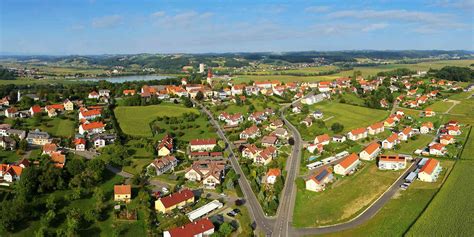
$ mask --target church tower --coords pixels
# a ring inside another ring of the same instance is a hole
[[[208,69],[207,82],[211,87],[212,85],[212,79],[213,75],[212,73],[212,69],[209,67]]]

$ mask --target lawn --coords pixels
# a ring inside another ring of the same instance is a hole
[[[245,103],[244,103],[240,106],[236,104],[231,102],[227,105],[225,109],[221,110],[215,107],[212,106],[214,105],[209,105],[210,109],[214,114],[217,117],[221,112],[234,113],[240,113],[244,115],[247,115],[249,110],[250,105],[253,105],[255,107],[255,111],[262,111],[266,108],[270,108],[277,109],[279,108],[279,105],[275,102],[263,96],[257,98],[253,97],[248,97],[247,99],[249,104]]]
[[[474,203],[471,201],[474,200],[474,189],[471,187],[474,182],[474,173],[472,172],[474,152],[474,136],[471,134],[464,150],[461,159],[455,165],[449,177],[438,193],[420,217],[410,229],[406,236],[470,236],[474,231],[474,226],[472,222],[474,219]]]
[[[39,128],[43,131],[50,133],[50,135],[57,137],[70,137],[74,136],[75,131],[75,127],[74,126],[75,122],[68,119],[67,119],[54,118],[46,122],[43,122],[41,126]]]
[[[325,123],[326,128],[319,126],[316,122],[308,128],[300,123],[306,116],[305,114],[298,114],[289,116],[290,121],[298,128],[304,140],[312,140],[317,135],[325,133],[334,134],[330,129],[332,125],[337,122],[343,125],[344,129],[342,133],[345,133],[353,129],[361,127],[366,127],[376,122],[382,121],[384,119],[389,115],[389,111],[372,109],[370,108],[334,102],[328,102],[326,101],[310,106],[310,112],[320,109],[324,114],[323,120],[326,120]]]
[[[430,134],[422,134],[417,136],[416,140],[407,139],[409,140],[407,141],[402,141],[400,144],[400,149],[395,151],[395,153],[411,154],[417,149],[421,149],[425,147],[433,140],[434,136]]]
[[[438,113],[443,113],[447,111],[454,103],[445,101],[438,101],[428,106],[428,108],[430,108],[434,111]]]
[[[168,123],[164,120],[160,121],[155,121],[155,125],[160,128],[165,130],[164,132],[155,134],[156,139],[160,139],[164,137],[165,133],[172,133],[178,140],[183,141],[189,141],[193,139],[200,138],[217,138],[217,133],[215,132],[215,128],[211,126],[208,120],[208,117],[204,115],[201,115],[193,121],[188,121],[183,118],[179,118],[176,123]]]
[[[2,149],[4,148],[0,148],[0,163],[11,163],[15,162],[19,160],[19,156],[16,153],[16,151],[6,151]]]
[[[310,227],[334,224],[346,221],[354,217],[366,208],[382,194],[399,176],[404,171],[379,171],[374,162],[369,162],[352,176],[344,177],[337,181],[324,191],[319,193],[303,190],[298,190],[296,200],[293,217],[293,225],[296,227]]]
[[[173,117],[178,117],[185,113],[199,113],[198,109],[191,108],[187,108],[181,105],[167,104],[159,104],[161,105],[141,106],[120,106],[115,109],[115,114],[118,121],[123,132],[130,135],[139,136],[152,136],[151,130],[149,126],[149,123],[158,117],[166,116]]]

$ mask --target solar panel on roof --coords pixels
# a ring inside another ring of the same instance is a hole
[[[321,181],[327,174],[328,173],[327,169],[324,169],[323,171],[318,174],[315,178],[317,179],[315,180]]]

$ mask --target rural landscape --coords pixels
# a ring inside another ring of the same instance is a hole
[[[303,3],[270,5],[256,2],[254,9],[243,3],[215,3],[216,9],[229,9],[228,18],[201,10],[195,3],[118,3],[107,11],[124,12],[128,9],[136,14],[97,16],[106,2],[39,2],[22,0],[2,2],[0,60],[0,236],[162,236],[166,237],[331,236],[474,236],[474,202],[474,54],[472,16],[473,6],[461,1],[445,1],[428,6],[416,1],[413,5],[376,3],[347,5],[361,9],[357,15],[341,6]],[[299,27],[312,17],[350,31],[351,42],[319,38],[326,31],[308,25],[304,34]],[[246,15],[263,26],[269,21],[284,22],[279,29],[272,24],[262,29],[292,34],[289,38],[261,32],[254,24],[233,25],[233,8],[247,11]],[[41,44],[18,38],[26,21],[36,26],[33,17],[46,7],[51,7],[51,16],[39,16],[38,21],[46,25],[30,31],[45,36]],[[421,25],[425,31],[413,31],[413,41],[406,41],[385,31],[386,26],[405,34],[404,26]],[[148,21],[155,29],[168,34],[157,39],[140,24]],[[73,19],[83,19],[90,14],[95,17],[88,23],[76,23],[63,29],[62,24]],[[444,28],[429,39],[421,35],[435,26]],[[386,40],[384,44],[372,43],[370,39],[376,31]],[[75,38],[67,42],[53,36],[68,33]],[[208,27],[217,30],[209,48]],[[30,13],[23,22],[14,22],[23,11]],[[449,26],[445,33],[468,37],[460,41],[442,33]],[[306,42],[326,42],[328,48]],[[55,17],[64,17],[64,22],[51,23]],[[240,34],[220,27],[219,21]],[[355,30],[356,24],[370,24],[374,24]],[[450,14],[462,6],[457,18]],[[360,38],[368,41],[351,47]],[[286,21],[292,16],[298,27]],[[149,44],[146,51],[139,47]]]

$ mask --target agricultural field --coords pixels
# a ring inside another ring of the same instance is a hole
[[[377,122],[381,121],[389,115],[389,111],[372,109],[370,108],[334,102],[329,102],[326,101],[310,106],[310,112],[320,109],[323,112],[324,116],[322,120],[324,121],[326,128],[319,126],[315,121],[309,128],[299,123],[307,116],[303,114],[291,114],[289,117],[290,121],[297,127],[300,132],[303,139],[306,140],[311,140],[315,138],[313,137],[324,133],[334,134],[330,129],[332,124],[339,123],[343,125],[344,129],[342,133],[345,133],[353,129],[361,127],[365,127]]]
[[[161,105],[141,106],[118,106],[114,111],[121,128],[124,133],[135,136],[142,136],[151,137],[152,133],[150,128],[149,123],[158,117],[168,116],[169,117],[178,117],[185,113],[194,113],[199,114],[199,110],[192,108],[187,108],[181,105],[167,104],[159,104]]]
[[[364,162],[364,166],[354,174],[350,176],[339,178],[335,183],[330,185],[325,191],[318,193],[305,190],[298,190],[297,193],[293,217],[293,225],[296,227],[309,227],[329,225],[347,221],[360,213],[374,201],[401,175],[403,171],[379,171],[374,162]]]
[[[231,80],[236,84],[243,83],[248,83],[252,81],[260,81],[277,80],[285,83],[290,82],[302,82],[323,81],[329,81],[338,78],[339,76],[332,75],[324,76],[301,76],[279,75],[264,75],[260,76],[256,75],[239,75],[235,77]]]
[[[474,165],[474,137],[472,131],[467,141],[462,154],[461,159],[457,161],[448,179],[424,212],[407,233],[408,236],[433,235],[442,236],[446,235],[463,236],[468,236],[474,232],[474,226],[468,222],[474,218],[474,205],[472,201],[474,198],[474,189],[471,188],[474,181],[474,174],[471,169]]]
[[[427,183],[419,181],[415,181],[407,190],[398,192],[372,219],[355,228],[330,234],[322,235],[329,237],[358,236],[369,236],[373,237],[384,236],[403,236],[411,225],[413,223],[414,223],[420,214],[429,203],[437,191],[441,184],[441,180],[435,183]],[[447,168],[441,173],[440,180],[446,175],[446,169],[452,167],[455,161],[442,160],[441,163],[442,167]]]

